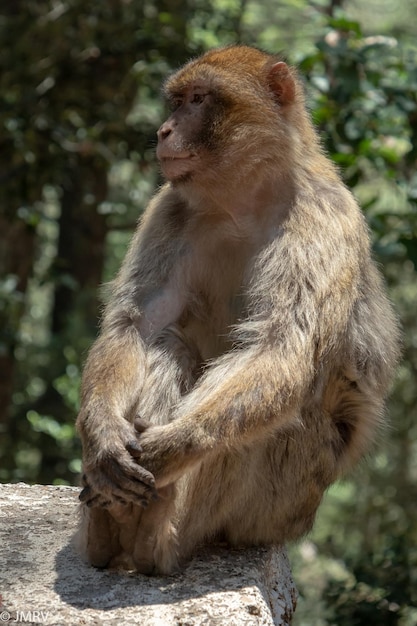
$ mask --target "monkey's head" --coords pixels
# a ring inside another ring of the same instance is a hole
[[[239,178],[243,181],[262,164],[263,172],[268,161],[275,168],[288,159],[290,152],[297,148],[307,133],[311,139],[311,125],[305,112],[303,90],[294,70],[278,58],[255,49],[239,45],[213,50],[184,66],[166,82],[164,92],[173,112],[158,130],[157,155],[166,178],[176,184],[194,182],[211,184],[220,177],[230,181]]]

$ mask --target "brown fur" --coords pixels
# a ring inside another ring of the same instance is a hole
[[[398,327],[371,256],[367,228],[361,211],[321,149],[305,107],[303,92],[294,69],[274,57],[243,45],[212,51],[185,66],[166,83],[166,93],[176,109],[158,132],[158,159],[169,182],[153,198],[139,226],[113,288],[104,316],[101,335],[91,350],[85,370],[78,427],[83,441],[85,482],[79,543],[92,564],[131,567],[143,572],[171,572],[179,557],[188,557],[198,543],[222,534],[233,544],[275,544],[295,539],[309,530],[325,489],[362,457],[374,439],[383,416],[384,402],[398,355]]]

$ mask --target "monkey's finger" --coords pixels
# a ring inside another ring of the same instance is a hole
[[[95,507],[106,508],[111,504],[111,498],[109,498],[109,496],[101,494],[95,494],[91,499],[86,502],[87,506],[91,507]]]
[[[126,507],[131,504],[139,505],[143,508],[147,508],[149,505],[151,500],[155,501],[160,499],[157,493],[149,493],[146,498],[144,497],[138,499],[137,495],[133,493],[123,492],[123,496],[114,495],[114,500],[112,501],[107,500],[102,504],[99,505],[107,509],[111,508],[115,503]],[[133,495],[133,500],[128,500],[127,496]]]
[[[123,464],[121,478],[129,481],[134,480],[133,481],[143,485],[146,491],[148,489],[155,490],[155,478],[152,473],[139,464],[134,461]]]
[[[105,509],[111,508],[116,504],[124,506],[128,506],[132,502],[138,504],[145,509],[148,505],[149,501],[157,498],[156,494],[150,493],[140,496],[133,491],[122,490],[117,487],[114,487],[111,494],[101,495],[103,494],[94,494],[91,489],[85,489],[80,493],[79,498],[88,508],[95,508],[99,507]]]
[[[149,422],[140,417],[136,417],[134,420],[133,424],[135,429],[138,433],[142,433],[149,428],[150,425]]]
[[[97,484],[94,484],[95,490],[100,493],[105,497],[126,499],[129,502],[136,502],[142,499],[149,500],[153,498],[156,491],[154,475],[129,457],[122,460],[107,462],[102,474],[98,476]]]
[[[126,449],[130,454],[133,458],[139,458],[143,450],[139,443],[135,440],[130,440],[126,445]]]
[[[93,492],[91,488],[87,485],[82,490],[79,495],[79,499],[81,502],[85,502],[93,497]]]
[[[104,508],[112,508],[115,504],[118,505],[127,506],[130,504],[139,505],[145,509],[151,501],[158,498],[157,493],[150,489],[144,490],[142,485],[141,494],[131,489],[123,488],[118,485],[113,485],[110,496],[106,496],[107,503]]]
[[[126,453],[124,460],[108,459],[88,474],[89,485],[85,477],[86,485],[79,494],[80,501],[91,507],[105,506],[107,501],[112,502],[117,501],[122,504],[132,502],[141,505],[156,498],[155,477]]]
[[[94,492],[91,487],[87,486],[80,492],[79,496],[79,500],[85,504],[89,507],[99,507],[106,508],[110,502],[109,498],[100,493]]]
[[[122,498],[125,498],[129,501],[135,501],[142,498],[147,500],[154,499],[158,495],[154,485],[148,485],[141,481],[131,477],[126,477],[121,480],[114,483],[111,492],[113,496],[118,496]]]
[[[99,494],[98,494],[84,501],[84,505],[85,503],[89,508],[98,507],[102,507],[102,502],[104,501],[103,497]]]

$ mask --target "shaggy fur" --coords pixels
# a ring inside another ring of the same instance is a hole
[[[233,544],[277,544],[300,537],[310,529],[325,489],[360,459],[372,443],[383,418],[384,403],[398,355],[398,328],[372,257],[367,227],[357,204],[323,153],[305,107],[303,92],[294,69],[274,57],[243,45],[210,52],[184,67],[166,83],[166,93],[175,110],[159,131],[158,155],[169,182],[154,196],[137,230],[106,307],[101,334],[91,351],[85,369],[78,426],[84,449],[83,517],[77,540],[90,562],[97,566],[121,566],[145,572],[170,572],[202,542],[221,535]]]

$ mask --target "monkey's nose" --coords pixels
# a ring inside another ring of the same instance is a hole
[[[172,130],[172,125],[166,122],[158,129],[157,134],[158,140],[165,140],[171,133],[173,129]]]

